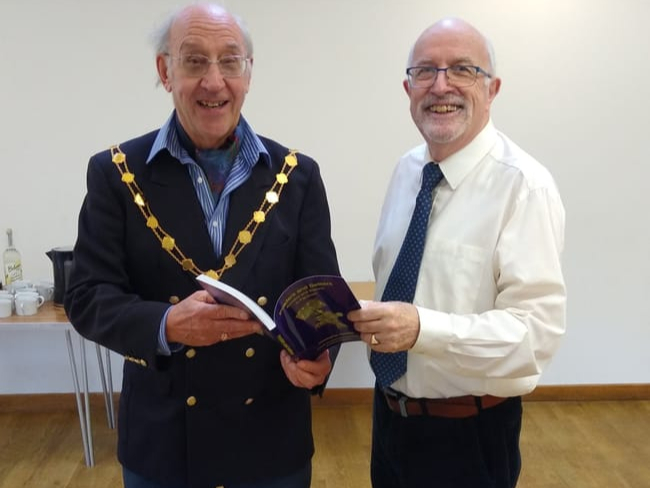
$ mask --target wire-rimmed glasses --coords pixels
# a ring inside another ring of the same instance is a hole
[[[216,64],[221,75],[225,78],[234,78],[241,77],[245,72],[250,59],[241,55],[229,55],[223,56],[216,60],[212,60],[207,56],[200,54],[181,54],[180,56],[171,58],[178,62],[181,69],[187,76],[194,77],[201,77],[207,74],[211,65]]]

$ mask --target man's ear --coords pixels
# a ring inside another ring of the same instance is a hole
[[[501,79],[500,78],[496,78],[490,82],[489,87],[489,101],[492,102],[499,92],[500,90],[501,83]]]
[[[160,54],[156,56],[156,65],[160,81],[163,86],[167,92],[171,92],[171,87],[169,73],[168,56]]]
[[[247,79],[245,92],[246,94],[249,92],[252,75],[253,62],[254,60],[252,56],[249,60],[249,63],[248,72],[246,75],[248,79]]]
[[[403,87],[407,95],[410,97],[410,92],[411,88],[408,82],[408,79],[404,79],[403,82]]]

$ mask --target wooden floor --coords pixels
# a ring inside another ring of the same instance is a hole
[[[522,438],[523,469],[518,488],[650,488],[650,401],[602,401],[598,402],[525,402]],[[96,466],[88,469],[84,463],[76,412],[72,409],[25,411],[14,409],[0,413],[0,488],[117,488],[121,486],[120,469],[115,459],[116,433],[107,427],[102,404],[98,402],[92,406]],[[314,408],[314,432],[317,443],[312,487],[317,488],[369,488],[370,405],[345,406],[323,406]]]

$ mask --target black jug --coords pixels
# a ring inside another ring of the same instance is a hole
[[[45,253],[50,259],[53,265],[54,288],[53,297],[54,306],[63,306],[63,301],[68,282],[69,276],[71,270],[73,258],[73,246],[67,246],[65,247],[56,247]]]

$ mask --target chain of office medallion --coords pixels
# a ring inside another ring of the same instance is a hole
[[[273,206],[277,204],[285,184],[287,184],[289,176],[298,163],[295,150],[291,150],[285,157],[282,169],[276,176],[274,183],[266,193],[258,209],[254,211],[250,220],[238,234],[237,239],[224,259],[224,264],[220,269],[203,271],[196,266],[192,259],[187,257],[176,244],[175,239],[161,227],[159,222],[151,210],[142,191],[135,180],[135,176],[130,170],[127,164],[126,155],[117,144],[110,147],[113,162],[121,174],[121,181],[126,185],[133,197],[134,202],[145,219],[147,227],[151,229],[163,248],[183,269],[195,276],[206,274],[218,280],[225,271],[235,265],[238,257],[241,252],[251,241],[258,228],[265,220],[266,216]]]

